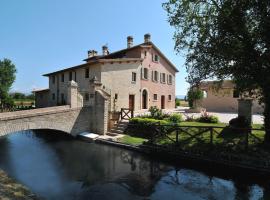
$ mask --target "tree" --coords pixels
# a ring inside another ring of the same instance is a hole
[[[199,100],[203,99],[203,91],[199,90],[201,89],[195,88],[190,88],[187,94],[187,97],[190,109],[191,108],[197,108],[198,105],[197,104]]]
[[[198,84],[201,80],[208,79],[213,79],[222,80],[229,78],[235,82],[237,89],[241,92],[255,93],[260,101],[265,106],[264,115],[264,121],[266,130],[265,141],[270,143],[270,35],[270,0],[174,0],[170,0],[162,5],[168,13],[168,20],[171,26],[175,27],[175,32],[174,36],[175,44],[175,48],[177,52],[184,52],[186,55],[186,66],[188,74],[187,80],[193,85]]]
[[[11,100],[8,94],[9,91],[12,85],[15,80],[16,76],[15,75],[16,71],[16,67],[15,66],[10,60],[6,59],[2,60],[0,60],[0,102],[2,107],[8,105],[6,106],[10,106],[11,102]]]

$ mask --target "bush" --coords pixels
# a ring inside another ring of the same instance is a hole
[[[130,119],[129,124],[125,132],[126,134],[138,137],[146,138],[149,139],[152,135],[154,132],[153,126],[150,125],[159,125],[157,124],[164,125],[168,125],[169,123],[168,121],[164,120],[158,120],[150,118],[139,118],[138,117]]]
[[[151,106],[148,111],[150,112],[150,118],[161,120],[165,118],[166,117],[168,116],[164,114],[163,114],[161,109],[156,108],[158,107],[152,106]]]
[[[237,128],[248,128],[249,126],[249,124],[247,120],[244,116],[240,116],[235,118],[234,118],[229,121],[229,123],[230,127]]]
[[[183,121],[183,118],[181,114],[174,113],[176,114],[173,114],[168,117],[168,121],[172,122],[173,123],[179,123]]]
[[[198,122],[207,123],[219,123],[219,120],[217,116],[210,115],[205,111],[207,110],[203,110],[201,113],[201,115],[197,120]]]
[[[180,105],[180,99],[176,98],[175,101],[175,107],[181,106]]]
[[[199,89],[195,88],[190,88],[187,94],[187,98],[189,105],[190,108],[194,108],[195,105],[194,104],[195,101],[198,100],[203,99],[203,91]]]

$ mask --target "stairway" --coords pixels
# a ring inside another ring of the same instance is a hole
[[[124,120],[124,119],[120,121],[112,127],[112,128],[108,133],[107,131],[107,135],[114,136],[116,136],[120,134],[123,134],[128,125],[129,121],[128,120]]]

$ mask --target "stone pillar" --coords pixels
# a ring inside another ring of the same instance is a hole
[[[246,118],[249,124],[251,125],[252,121],[252,101],[254,100],[250,99],[238,99],[238,117],[242,116]]]
[[[78,107],[78,84],[74,81],[73,80],[69,82],[68,85],[67,100],[67,104],[70,105],[71,108],[75,108]]]

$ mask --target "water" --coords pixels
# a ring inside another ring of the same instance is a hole
[[[123,200],[132,199],[177,200],[182,199],[187,200],[216,199],[220,199],[224,200],[229,199],[269,199],[269,189],[265,186],[259,185],[254,182],[245,183],[238,180],[228,180],[213,176],[194,170],[174,166],[151,159],[141,154],[115,147],[76,140],[62,133],[45,130],[43,131],[27,131],[11,134],[0,139],[0,167],[4,170],[12,177],[28,187],[39,196],[48,199],[68,199]]]

